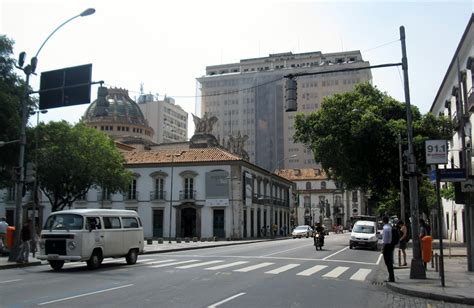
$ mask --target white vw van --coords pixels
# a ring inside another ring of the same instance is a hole
[[[125,257],[128,264],[135,264],[139,254],[143,252],[144,244],[144,237],[142,224],[139,216],[135,211],[127,210],[93,209],[75,209],[51,213],[45,223],[40,237],[40,252],[36,258],[43,260],[47,260],[53,269],[60,270],[63,266],[65,261],[86,261],[89,268],[94,269],[99,267],[104,257]]]

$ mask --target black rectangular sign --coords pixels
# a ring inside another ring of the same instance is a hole
[[[87,64],[79,66],[72,67],[46,72],[41,73],[39,107],[41,110],[74,105],[86,104],[90,104],[91,90],[92,64]]]

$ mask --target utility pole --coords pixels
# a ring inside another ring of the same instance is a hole
[[[405,34],[405,30],[404,26],[400,26],[400,35],[402,54],[402,67],[404,75],[404,87],[406,108],[407,120],[408,166],[409,185],[410,205],[412,233],[413,249],[413,257],[411,262],[410,275],[410,279],[426,279],[426,272],[421,257],[421,251],[419,235],[418,191],[416,169],[416,161],[413,146],[413,139],[412,116],[410,100],[407,57],[406,53]]]
[[[404,186],[403,165],[402,144],[401,133],[399,133],[399,161],[400,181],[400,219],[406,223],[405,217],[405,213]]]

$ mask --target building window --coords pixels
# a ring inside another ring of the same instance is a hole
[[[155,184],[154,199],[157,200],[163,200],[165,199],[164,192],[164,179],[162,178],[156,178],[155,180]]]
[[[306,190],[311,190],[311,182],[306,182]]]
[[[189,177],[184,179],[184,199],[194,199],[194,178],[191,178]]]
[[[128,194],[127,196],[127,200],[137,200],[137,197],[138,193],[136,189],[137,184],[136,183],[136,179],[133,179],[130,185],[129,186]]]
[[[326,183],[327,182],[323,181],[321,183],[321,189],[326,189]]]

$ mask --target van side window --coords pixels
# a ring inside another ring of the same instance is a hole
[[[136,218],[134,217],[122,217],[123,227],[124,228],[138,228],[139,226]]]
[[[87,230],[102,229],[102,227],[100,222],[100,218],[98,217],[87,217],[86,224],[86,228]]]
[[[103,217],[105,230],[106,229],[120,229],[121,227],[121,225],[119,217]]]

